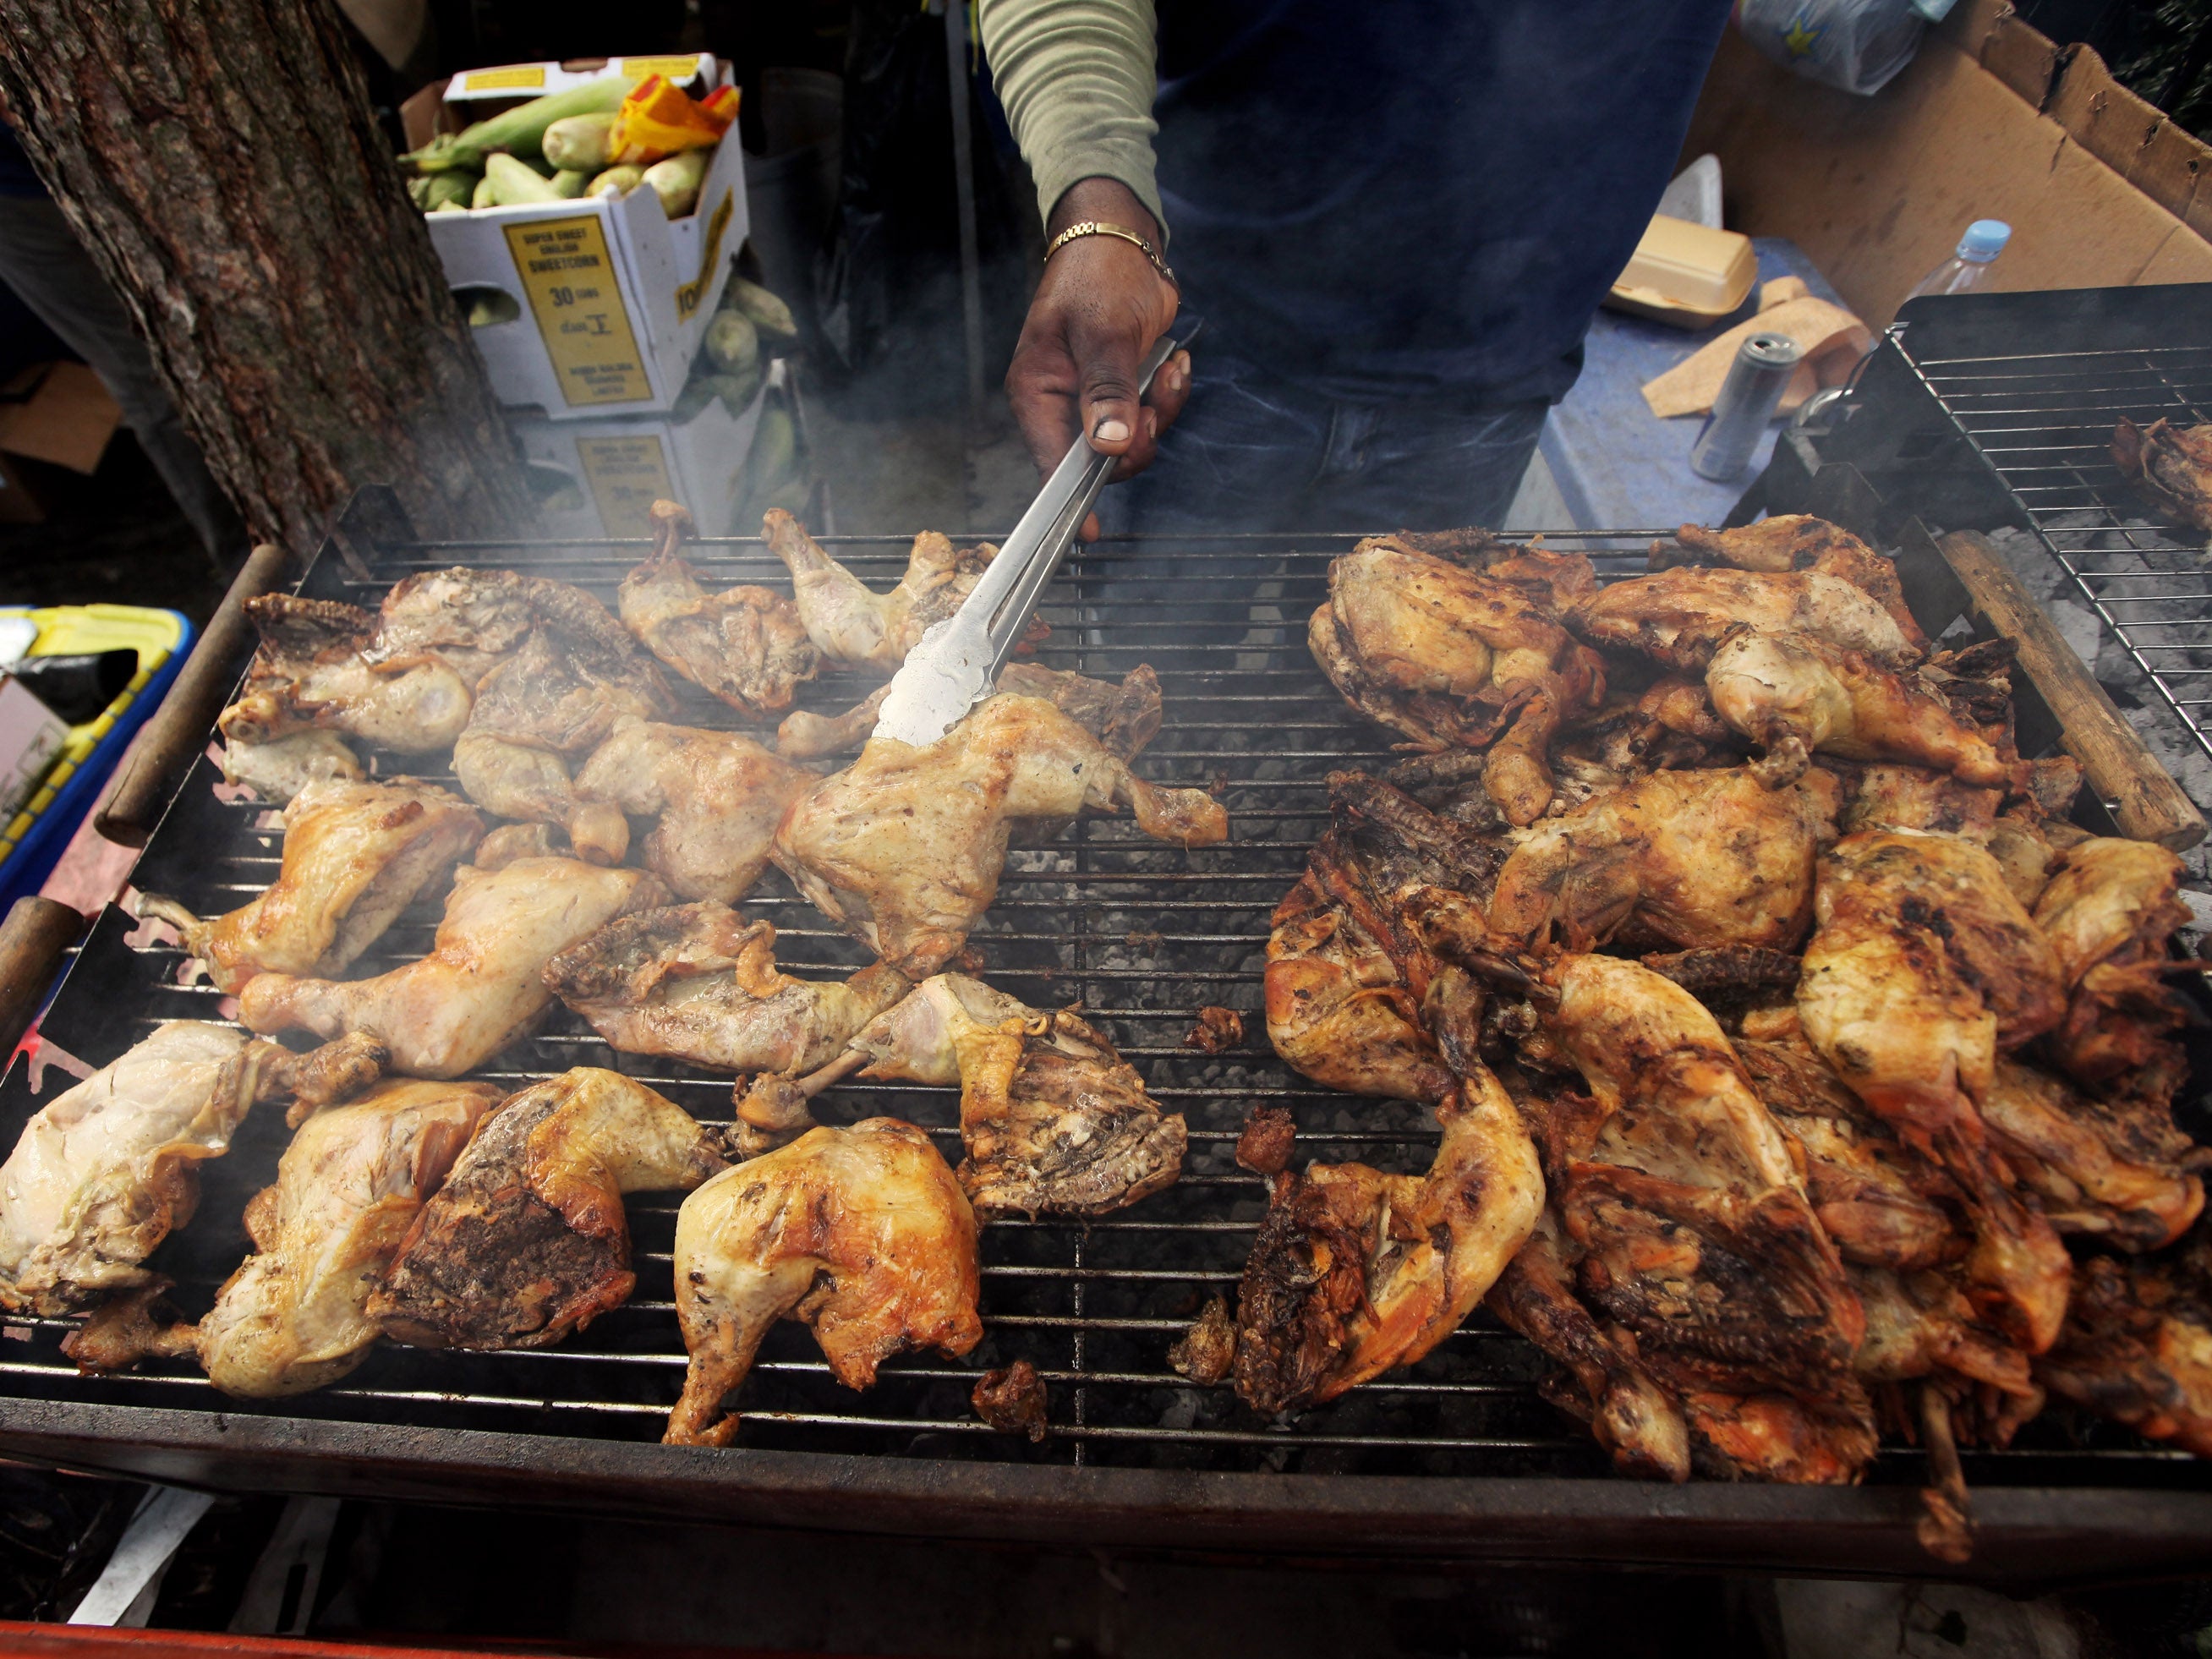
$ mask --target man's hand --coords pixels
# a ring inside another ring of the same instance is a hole
[[[1142,470],[1153,458],[1158,434],[1173,422],[1188,392],[1189,356],[1180,352],[1159,370],[1141,406],[1135,389],[1144,356],[1173,322],[1179,297],[1139,248],[1120,238],[1098,234],[1076,239],[1048,261],[1005,381],[1013,412],[1042,476],[1057,465],[1079,431],[1097,451],[1123,458],[1113,476],[1119,480]],[[1159,231],[1151,215],[1127,187],[1110,179],[1089,179],[1074,185],[1060,198],[1048,228],[1048,238],[1076,222],[1096,221],[1131,229],[1158,245]],[[1083,528],[1085,539],[1097,534],[1095,515]]]

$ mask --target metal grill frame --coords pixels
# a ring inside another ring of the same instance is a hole
[[[1331,1094],[1286,1072],[1267,1049],[1257,994],[1267,919],[1327,817],[1322,778],[1333,766],[1383,759],[1385,736],[1347,710],[1306,655],[1304,626],[1328,559],[1353,538],[1314,536],[1103,545],[1073,558],[1048,602],[1043,662],[1112,676],[1148,659],[1162,675],[1167,721],[1138,769],[1154,781],[1201,782],[1226,767],[1233,840],[1211,855],[1157,848],[1123,820],[1092,819],[1018,848],[981,942],[994,982],[1040,1005],[1073,987],[1170,1109],[1189,1115],[1194,1151],[1183,1184],[1100,1224],[1001,1223],[986,1230],[986,1322],[997,1352],[893,1361],[871,1395],[834,1394],[808,1334],[783,1327],[738,1400],[750,1426],[726,1451],[653,1443],[684,1364],[664,1281],[673,1196],[632,1200],[641,1279],[633,1304],[552,1350],[479,1357],[384,1347],[356,1376],[317,1394],[261,1406],[222,1401],[187,1364],[137,1378],[78,1379],[57,1352],[64,1322],[9,1319],[0,1333],[0,1453],[201,1485],[592,1508],[596,1510],[1137,1546],[1714,1563],[1801,1571],[1930,1571],[1912,1536],[1919,1456],[1892,1446],[1866,1488],[1653,1487],[1617,1479],[1580,1433],[1534,1400],[1540,1357],[1481,1313],[1421,1367],[1368,1386],[1285,1431],[1172,1375],[1159,1357],[1195,1308],[1143,1304],[1158,1285],[1229,1289],[1264,1195],[1227,1156],[1246,1104],[1261,1097],[1295,1101],[1306,1155],[1422,1168],[1435,1136],[1405,1104]],[[2212,1468],[2100,1425],[2014,1453],[1971,1456],[1984,1537],[1968,1575],[2084,1578],[2183,1570],[2212,1558]],[[375,497],[356,506],[300,586],[306,594],[373,603],[392,579],[454,562],[523,565],[611,594],[644,543],[419,544]],[[105,1062],[161,1018],[209,1018],[215,993],[175,983],[181,958],[112,909],[88,939],[41,1030],[60,1049]],[[209,907],[241,902],[273,875],[278,843],[252,803],[224,803],[206,759],[197,763],[149,844],[135,882]],[[203,1221],[174,1235],[155,1261],[205,1297],[246,1248],[220,1221],[267,1178],[286,1139],[276,1114],[256,1113],[231,1155],[209,1167]],[[727,1079],[611,1051],[560,1010],[549,1030],[479,1073],[510,1085],[577,1063],[607,1063],[652,1083],[704,1118],[727,1121]],[[1031,1357],[1053,1388],[1054,1437],[1041,1449],[985,1431],[965,1402],[981,1362]],[[890,1110],[924,1123],[957,1158],[956,1091],[891,1085],[841,1088],[823,1103],[834,1122]],[[785,965],[831,967],[862,957],[793,896],[756,895],[744,907],[776,921]],[[1121,635],[1127,611],[1193,608],[1234,572],[1251,587],[1219,601],[1242,639],[1180,644],[1168,627]],[[1247,1013],[1247,1049],[1210,1061],[1176,1046],[1200,1001]],[[690,550],[710,587],[782,574],[757,541],[722,539]],[[439,906],[418,905],[353,972],[374,973],[421,953]],[[1553,536],[1622,573],[1661,531]],[[903,560],[904,538],[840,538],[831,545],[878,584]],[[1029,931],[1054,885],[1091,894],[1080,928]],[[20,1064],[0,1087],[0,1133],[10,1139],[39,1103]],[[580,1399],[544,1379],[595,1364],[634,1380]],[[1128,1420],[1159,1395],[1198,1398],[1182,1427]],[[1180,1230],[1176,1260],[1115,1254],[1131,1237]],[[813,707],[857,700],[867,681],[817,686]],[[677,718],[729,726],[727,710],[699,697]],[[1502,1431],[1440,1431],[1453,1415]],[[1147,569],[1173,556],[1196,573]]]

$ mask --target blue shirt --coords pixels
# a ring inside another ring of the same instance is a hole
[[[1476,405],[1562,397],[1579,373],[1582,339],[1595,307],[1629,258],[1670,175],[1729,4],[1721,0],[1159,0],[1158,178],[1187,307],[1206,320],[1212,349],[1229,351],[1326,395],[1363,402],[1431,395]]]

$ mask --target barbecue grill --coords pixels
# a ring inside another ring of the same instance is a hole
[[[1437,1137],[1420,1108],[1332,1093],[1291,1073],[1269,1051],[1260,1008],[1267,920],[1327,823],[1327,774],[1388,762],[1387,735],[1352,714],[1309,658],[1304,627],[1346,536],[1111,541],[1075,552],[1047,599],[1039,662],[1109,679],[1150,662],[1164,689],[1165,725],[1137,767],[1154,781],[1218,787],[1232,817],[1228,844],[1188,852],[1146,841],[1127,819],[1095,818],[1015,845],[999,898],[973,937],[990,981],[1038,1006],[1080,1002],[1191,1131],[1182,1182],[1103,1221],[1000,1221],[983,1232],[984,1345],[964,1363],[919,1355],[891,1362],[866,1395],[837,1387],[803,1328],[779,1326],[736,1401],[744,1426],[730,1450],[657,1444],[685,1365],[669,1283],[675,1199],[631,1200],[639,1280],[633,1301],[555,1348],[489,1355],[383,1346],[336,1387],[274,1403],[228,1401],[185,1362],[106,1379],[81,1378],[58,1352],[65,1322],[12,1318],[0,1330],[0,1454],[189,1484],[1138,1547],[1611,1560],[1924,1575],[1942,1571],[1913,1541],[1922,1458],[1902,1443],[1883,1450],[1863,1489],[1643,1485],[1618,1479],[1585,1434],[1537,1398],[1544,1361],[1484,1312],[1423,1362],[1279,1426],[1174,1373],[1164,1352],[1210,1294],[1233,1291],[1265,1195],[1231,1156],[1246,1111],[1263,1099],[1292,1107],[1304,1156],[1425,1169]],[[2201,1568],[2212,1552],[2212,1467],[2092,1420],[2047,1416],[2008,1452],[1967,1455],[1982,1531],[1969,1574],[2054,1581]],[[165,1018],[221,1019],[221,994],[190,980],[181,952],[112,907],[88,936],[40,1030],[46,1048],[104,1064]],[[645,543],[422,543],[380,491],[358,499],[304,578],[302,593],[374,605],[393,580],[459,562],[526,567],[611,599]],[[276,875],[280,842],[264,805],[236,798],[201,755],[153,835],[133,883],[210,915],[241,903]],[[259,1111],[204,1176],[200,1214],[153,1259],[196,1313],[247,1249],[239,1216],[288,1139],[278,1112]],[[706,1121],[729,1121],[729,1079],[613,1050],[557,1006],[550,1022],[480,1073],[507,1086],[585,1063],[635,1075]],[[744,907],[774,921],[785,967],[845,972],[865,958],[772,871]],[[1041,1445],[987,1430],[968,1404],[979,1370],[1028,1358],[1048,1385],[1051,1434]],[[890,1113],[925,1126],[957,1158],[956,1091],[848,1081],[817,1103],[824,1121]],[[709,587],[785,578],[757,540],[726,538],[687,550]],[[1973,607],[1923,536],[1912,583],[1931,635]],[[428,902],[406,914],[353,972],[370,975],[424,953],[439,908]],[[1654,529],[1559,536],[1615,576],[1638,568]],[[1240,1010],[1248,1040],[1219,1056],[1182,1046],[1200,1004]],[[904,565],[904,540],[835,538],[836,554],[880,588]],[[40,1094],[20,1061],[0,1087],[0,1139],[66,1083],[50,1068]],[[858,700],[871,683],[825,674],[805,703],[831,712]],[[683,686],[683,720],[726,726],[729,711]]]

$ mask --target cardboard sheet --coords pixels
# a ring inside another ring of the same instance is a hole
[[[1805,358],[1783,399],[1782,412],[1791,412],[1823,386],[1841,384],[1853,362],[1872,346],[1872,335],[1852,313],[1805,292],[1766,307],[1753,317],[1721,334],[1681,363],[1644,385],[1642,392],[1653,412],[1662,419],[1709,411],[1745,338],[1755,333],[1781,333],[1798,343]]]

